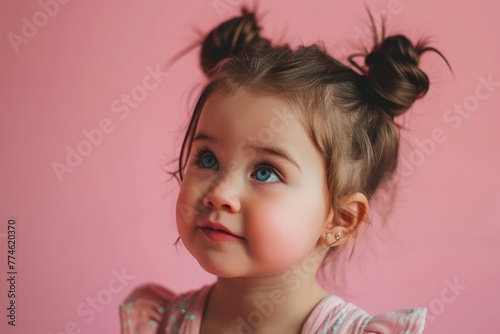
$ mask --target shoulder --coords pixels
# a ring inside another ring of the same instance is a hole
[[[427,312],[427,308],[423,307],[417,307],[413,308],[401,309],[376,315],[369,319],[363,333],[393,333],[395,330],[397,333],[412,334],[421,334],[424,330]]]
[[[331,330],[338,334],[356,333],[359,334],[390,334],[394,333],[413,334],[419,334],[423,333],[427,311],[426,307],[420,307],[403,309],[382,313],[375,315],[371,315],[362,309],[351,303],[346,302],[341,298],[337,296],[329,296],[316,307],[311,314],[308,320],[308,329],[310,333],[321,333]]]
[[[180,294],[178,294],[160,285],[153,283],[146,283],[135,288],[120,305],[119,311],[121,324],[121,334],[133,334],[137,332],[148,334],[156,333],[158,327],[165,323],[164,318],[171,317],[173,312],[189,315],[194,312],[193,308],[195,305],[194,301],[198,300],[202,294],[208,290],[208,285],[199,289],[190,291]],[[190,314],[187,310],[192,311]]]

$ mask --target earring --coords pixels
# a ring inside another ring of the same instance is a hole
[[[341,232],[339,232],[335,234],[335,241],[333,241],[332,235],[329,233],[326,234],[326,237],[328,244],[331,244],[336,242],[341,239]]]

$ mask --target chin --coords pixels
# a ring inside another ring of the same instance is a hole
[[[200,266],[207,272],[215,276],[219,277],[228,278],[235,277],[234,273],[232,270],[225,268],[219,268],[215,266],[205,265],[199,262]]]
[[[241,270],[243,268],[237,268],[227,263],[227,262],[223,264],[215,263],[212,261],[206,261],[201,260],[197,260],[200,266],[207,272],[217,277],[230,278],[245,276],[245,272]]]

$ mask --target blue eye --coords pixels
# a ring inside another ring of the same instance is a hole
[[[263,180],[258,179],[258,181],[260,181],[264,182],[274,175],[275,182],[268,182],[270,183],[279,182],[281,181],[279,177],[277,175],[271,168],[265,167],[261,167],[256,170],[255,177],[261,177],[265,179]],[[270,165],[270,163],[266,161],[261,161],[255,165],[258,166],[264,164]]]
[[[218,165],[217,160],[209,149],[205,148],[199,148],[196,150],[195,159],[195,163],[202,168],[211,169],[218,168]]]
[[[209,154],[207,154],[197,159],[203,168],[212,169],[214,166],[214,164],[217,164],[216,158]]]
[[[254,166],[255,172],[251,175],[258,181],[268,183],[272,183],[281,182],[280,174],[269,160],[264,159],[256,162]],[[214,169],[218,164],[216,159],[211,150],[206,147],[200,147],[202,148],[197,148],[194,157],[195,161],[193,163],[203,169]],[[272,181],[268,180],[272,179]]]

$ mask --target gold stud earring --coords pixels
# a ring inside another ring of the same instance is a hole
[[[331,244],[336,242],[341,239],[341,232],[339,232],[335,234],[335,241],[333,241],[332,235],[329,233],[326,234],[326,237],[328,244]]]

